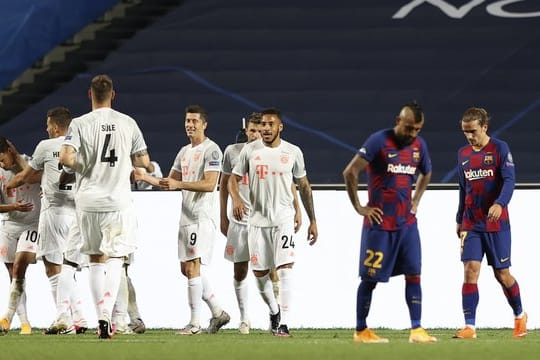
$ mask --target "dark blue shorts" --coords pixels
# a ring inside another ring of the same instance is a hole
[[[363,280],[370,280],[378,282],[387,282],[391,276],[403,274],[408,275],[421,275],[421,247],[417,224],[415,223],[396,231],[387,231],[364,226],[362,232],[361,247],[360,252],[359,275]]]
[[[496,232],[487,232],[465,231],[461,232],[461,259],[463,262],[470,261],[482,261],[484,254],[485,254],[489,265],[496,269],[507,268],[511,266],[511,233],[509,229],[504,231]]]

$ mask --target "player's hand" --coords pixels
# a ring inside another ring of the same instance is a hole
[[[222,217],[220,223],[220,229],[222,234],[226,237],[227,235],[229,224],[229,220],[226,215],[225,217]]]
[[[181,189],[181,183],[183,182],[168,177],[166,178],[161,178],[159,182],[159,186],[164,190],[170,190]]]
[[[318,231],[317,227],[316,222],[311,222],[308,228],[308,234],[307,239],[309,243],[310,246],[314,245],[316,242],[318,238]]]
[[[294,232],[296,233],[300,230],[302,223],[302,215],[300,211],[296,211],[294,219]]]
[[[491,206],[488,211],[488,215],[487,217],[488,221],[498,221],[502,213],[502,207],[501,205],[496,203]]]
[[[243,218],[245,213],[246,215],[247,213],[247,209],[242,201],[237,202],[233,200],[233,206],[232,211],[233,209],[233,215],[236,220],[241,221]]]
[[[381,224],[383,220],[382,215],[383,217],[383,211],[380,209],[375,207],[371,207],[365,206],[367,207],[360,207],[360,209],[359,214],[365,217],[367,217],[371,225],[376,224]]]
[[[135,181],[144,181],[144,177],[146,174],[146,170],[143,168],[141,168],[135,167],[132,172],[134,182]]]
[[[33,210],[33,204],[31,203],[26,202],[23,200],[19,200],[14,204],[15,206],[15,211],[25,212],[29,212]]]
[[[456,224],[456,233],[459,239],[460,237],[461,239],[461,224]]]

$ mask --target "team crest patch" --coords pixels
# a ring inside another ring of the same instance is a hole
[[[196,152],[193,156],[193,160],[194,162],[198,162],[200,160],[201,156],[201,152]]]
[[[413,151],[412,155],[414,163],[415,162],[419,162],[420,160],[420,152],[418,151]]]
[[[489,153],[491,154],[488,154],[484,155],[484,157],[483,161],[485,165],[489,165],[493,164],[494,161],[493,154]]]
[[[280,159],[281,163],[286,164],[288,163],[289,159],[289,155],[285,153],[282,153],[280,157]]]
[[[376,270],[373,268],[369,268],[368,271],[368,275],[371,277],[375,277],[376,274]]]
[[[234,247],[230,246],[227,246],[225,250],[227,255],[232,256],[234,253]]]
[[[258,254],[253,254],[252,256],[251,254],[250,261],[252,265],[258,265],[259,261],[258,260]]]

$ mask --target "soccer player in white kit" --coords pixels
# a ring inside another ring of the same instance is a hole
[[[248,211],[240,195],[238,183],[244,175],[248,174],[251,204],[252,208],[249,219],[248,241],[251,265],[257,280],[260,293],[270,310],[271,331],[275,336],[290,336],[287,324],[291,301],[292,285],[291,272],[295,258],[293,234],[295,213],[291,185],[293,177],[298,185],[301,198],[310,222],[307,236],[310,246],[315,243],[318,235],[311,188],[305,169],[303,155],[300,148],[280,138],[283,127],[280,110],[273,108],[262,111],[261,131],[262,141],[256,141],[246,145],[242,150],[228,183],[233,203],[233,213],[236,220],[241,220]],[[280,280],[281,312],[273,294],[269,271],[276,268]]]
[[[17,313],[21,322],[21,334],[27,335],[32,333],[31,327],[28,321],[26,310],[25,275],[28,265],[35,263],[38,239],[39,241],[38,224],[40,209],[40,194],[39,177],[14,189],[6,189],[5,185],[23,169],[17,162],[17,154],[13,151],[13,147],[4,137],[0,137],[0,213],[5,213],[0,230],[0,259],[4,262],[9,274],[11,283],[7,311],[0,321],[0,335],[3,335],[9,331],[14,314]],[[24,160],[29,161],[28,157],[24,155]]]
[[[221,169],[222,153],[217,144],[205,136],[205,131],[208,124],[206,110],[198,105],[191,105],[185,108],[185,131],[191,143],[182,147],[176,157],[168,177],[161,180],[150,176],[145,171],[135,170],[135,179],[145,181],[153,185],[159,184],[165,190],[182,190],[182,210],[180,218],[178,241],[178,255],[180,262],[182,274],[188,278],[188,301],[191,311],[191,320],[184,328],[177,331],[177,335],[195,335],[201,333],[200,316],[201,298],[206,302],[213,314],[207,329],[208,333],[215,333],[224,325],[230,321],[230,316],[220,306],[205,274],[200,267],[210,263],[215,237],[216,226],[213,211],[219,174]]]
[[[92,104],[92,111],[80,117],[73,119],[61,150],[60,160],[64,167],[77,173],[76,192],[75,199],[83,241],[82,252],[89,255],[91,263],[105,263],[105,274],[101,296],[98,302],[99,338],[106,339],[112,338],[111,320],[113,307],[117,297],[124,258],[136,250],[136,216],[130,188],[130,175],[133,167],[148,167],[149,157],[143,135],[134,119],[111,108],[115,94],[111,78],[106,75],[98,75],[92,79],[89,94]]]
[[[229,193],[227,184],[243,147],[248,143],[260,139],[260,124],[262,115],[258,113],[253,113],[248,116],[247,126],[244,131],[246,141],[229,145],[224,152],[222,170],[220,181],[220,223],[221,231],[227,238],[224,254],[224,258],[234,263],[234,287],[240,314],[239,334],[249,334],[250,324],[248,313],[248,285],[246,279],[249,267],[248,230],[248,220],[249,214],[244,214],[243,218],[239,221],[232,216],[232,208],[228,210],[228,201]],[[248,174],[241,178],[238,185],[241,197],[249,213],[251,207],[249,197]],[[292,183],[293,188],[295,212],[295,233],[301,227],[301,214],[297,197],[296,186]],[[278,296],[279,285],[272,278],[274,295]],[[269,276],[277,278],[277,274],[273,270]]]
[[[50,282],[56,309],[56,316],[54,324],[45,330],[45,334],[57,334],[84,333],[87,328],[87,323],[83,316],[81,302],[75,279],[75,271],[83,262],[80,252],[81,241],[76,220],[73,184],[60,184],[61,167],[59,160],[60,149],[71,121],[71,113],[67,108],[61,107],[51,108],[47,113],[46,129],[50,139],[43,140],[38,144],[29,163],[24,162],[21,155],[17,154],[18,163],[24,169],[6,184],[7,189],[15,188],[41,175],[41,211],[39,221],[39,230],[40,238],[37,249],[37,258],[42,260],[45,266],[46,274]]]

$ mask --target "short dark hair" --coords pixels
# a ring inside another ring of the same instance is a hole
[[[6,138],[2,136],[0,136],[0,153],[4,153],[8,151],[9,145]]]
[[[72,119],[72,116],[69,110],[65,107],[54,107],[56,108],[52,108],[47,111],[47,117],[55,124],[59,127],[63,129],[67,129]]]
[[[200,114],[200,116],[206,123],[208,120],[208,115],[206,111],[202,106],[198,105],[188,105],[185,109],[185,114],[192,113],[196,113]]]
[[[274,115],[279,119],[281,120],[281,112],[278,108],[272,107],[268,108],[267,108],[261,111],[261,116],[266,115]]]
[[[462,117],[461,122],[471,122],[477,120],[478,120],[480,125],[482,126],[484,125],[488,125],[490,118],[489,114],[488,113],[484,108],[475,107],[471,107],[467,109],[466,109]]]
[[[248,116],[248,123],[252,123],[258,125],[261,123],[262,115],[262,114],[258,112],[254,112],[249,115]]]
[[[401,108],[408,108],[413,112],[415,123],[423,122],[424,118],[424,113],[422,108],[416,101],[412,101],[412,102],[404,104]]]
[[[96,102],[102,103],[108,100],[111,96],[113,89],[113,81],[108,75],[102,74],[94,77],[91,82],[91,88],[92,95]]]

